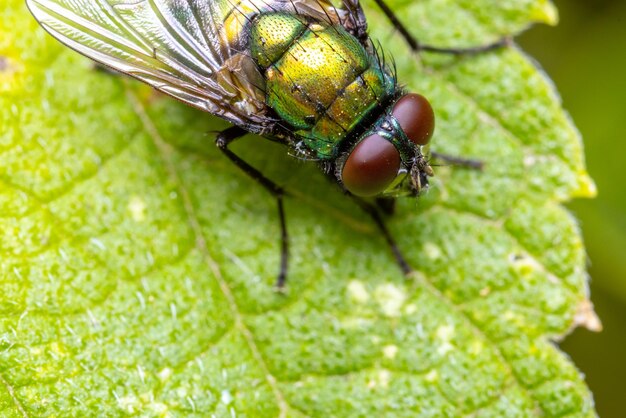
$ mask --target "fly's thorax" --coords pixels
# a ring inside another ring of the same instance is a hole
[[[331,158],[340,142],[386,97],[392,94],[395,82],[385,73],[374,57],[370,56],[359,42],[341,27],[318,22],[306,22],[302,17],[283,13],[268,13],[257,16],[252,23],[249,46],[252,56],[264,73],[266,84],[266,102],[293,130],[296,135],[302,139],[306,146],[321,158]]]
[[[303,133],[306,142],[318,149],[318,155],[322,155],[321,150],[325,151],[323,155],[334,156],[338,145],[360,124],[366,119],[368,115],[374,112],[388,92],[387,86],[392,84],[387,82],[384,73],[378,69],[370,67],[359,76],[343,90],[339,92],[333,103],[321,114],[311,130]]]
[[[337,9],[330,3],[323,1],[310,2],[297,4],[291,1],[243,0],[234,1],[228,0],[211,0],[211,9],[215,9],[212,17],[216,19],[216,23],[223,22],[220,26],[219,35],[221,46],[241,50],[245,48],[249,40],[250,22],[254,20],[260,15],[284,14],[283,15],[300,17],[303,15],[294,14],[294,9],[300,9],[303,5],[306,9],[303,13],[310,17],[308,18],[333,22],[338,25],[341,20]]]
[[[424,153],[424,148],[428,143],[434,130],[434,113],[428,101],[422,96],[415,94],[406,94],[393,103],[376,122],[340,155],[335,164],[335,175],[348,191],[359,196],[391,195],[396,196],[404,194],[416,195],[427,188],[429,178],[433,172]]]
[[[299,39],[308,26],[304,18],[294,15],[283,13],[260,14],[253,22],[250,32],[250,51],[253,58],[261,68],[266,69],[270,67],[279,60],[288,50],[294,41]]]

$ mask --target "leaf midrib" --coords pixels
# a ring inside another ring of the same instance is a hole
[[[274,394],[279,410],[279,418],[285,418],[289,408],[284,395],[278,386],[277,381],[269,369],[256,343],[254,336],[243,320],[244,316],[240,310],[230,287],[223,277],[219,266],[210,253],[190,196],[181,179],[175,164],[171,156],[171,146],[165,142],[139,100],[128,87],[128,81],[125,80],[127,95],[135,112],[146,129],[146,132],[160,154],[171,180],[176,186],[180,194],[189,225],[195,235],[196,247],[200,252],[207,266],[217,281],[222,292],[227,301],[234,319],[234,327],[245,340],[258,365],[265,375],[265,379]]]

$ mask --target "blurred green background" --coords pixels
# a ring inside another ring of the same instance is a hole
[[[556,28],[537,26],[517,39],[527,52],[538,60],[556,84],[564,103],[583,135],[589,171],[598,186],[599,194],[595,200],[578,200],[569,205],[576,215],[582,227],[590,261],[591,296],[604,327],[604,331],[597,334],[579,328],[560,345],[572,358],[585,375],[593,393],[599,415],[604,418],[625,416],[626,386],[626,260],[626,0],[554,0],[560,12],[560,23]]]

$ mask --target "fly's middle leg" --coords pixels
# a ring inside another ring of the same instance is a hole
[[[495,42],[484,45],[480,45],[475,47],[459,48],[445,48],[424,44],[418,41],[408,30],[398,18],[390,7],[386,4],[385,0],[374,0],[390,22],[404,38],[414,52],[422,52],[422,51],[455,55],[472,55],[499,49],[511,44],[511,38],[505,37]]]
[[[247,134],[245,130],[236,126],[232,126],[219,133],[216,138],[216,144],[221,151],[238,167],[253,179],[259,183],[276,198],[281,231],[281,254],[280,269],[275,286],[278,291],[284,291],[287,277],[289,251],[288,246],[289,239],[286,224],[283,200],[285,193],[284,189],[269,179],[229,149],[229,144]]]

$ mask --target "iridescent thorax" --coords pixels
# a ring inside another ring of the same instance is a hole
[[[321,22],[310,23],[300,16],[284,13],[269,13],[259,15],[252,21],[249,44],[252,56],[262,70],[266,84],[266,102],[294,131],[317,156],[323,159],[336,157],[339,143],[380,103],[389,99],[395,92],[395,83],[392,77],[386,74],[375,59],[367,53],[361,44],[341,27]]]

